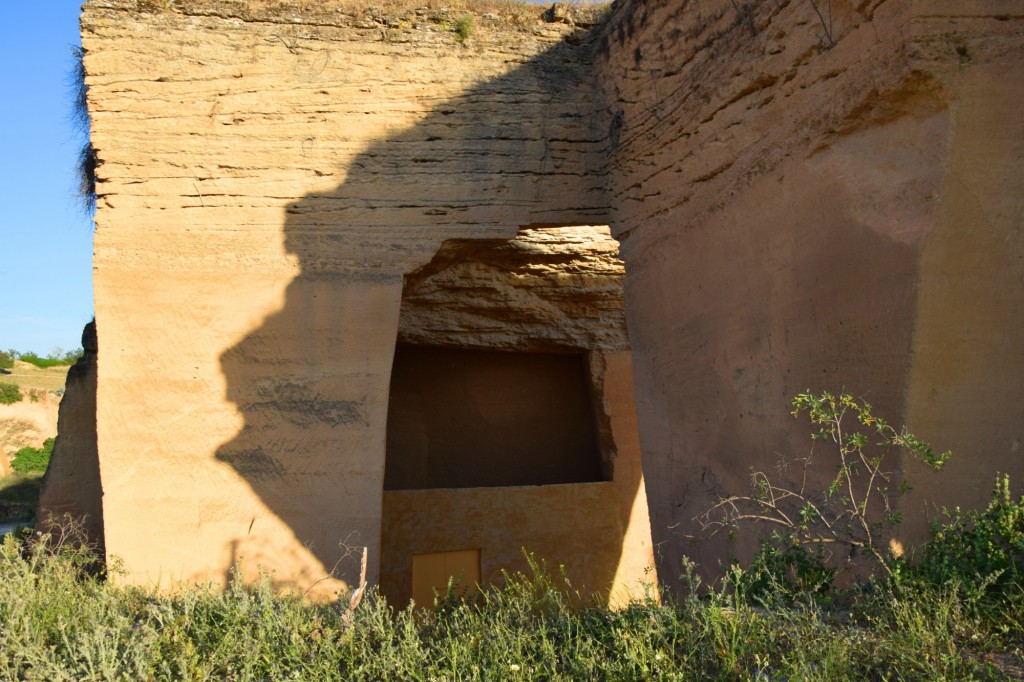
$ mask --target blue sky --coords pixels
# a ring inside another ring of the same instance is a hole
[[[78,30],[79,0],[37,0],[36,2],[4,2],[4,24],[9,27],[0,43],[0,82],[4,95],[0,113],[0,142],[6,154],[0,166],[0,187],[4,187],[6,200],[0,215],[0,282],[4,288],[0,306],[0,349],[33,350],[45,354],[58,345],[66,349],[79,347],[82,328],[93,316],[91,271],[92,223],[75,202],[74,164],[82,142],[70,120],[71,92],[68,75],[72,65],[71,46],[80,44]]]

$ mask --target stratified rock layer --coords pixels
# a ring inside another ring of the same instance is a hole
[[[399,325],[399,341],[432,346],[528,350],[629,350],[623,302],[624,263],[618,258],[618,242],[610,237],[607,226],[574,226],[570,227],[523,229],[515,239],[497,242],[480,240],[447,242],[428,265],[407,277]]]
[[[459,529],[443,520],[472,515],[474,536],[508,521],[479,511],[540,502],[528,495],[391,491],[382,495],[389,378],[396,342],[463,348],[585,352],[594,386],[613,374],[615,389],[593,389],[603,443],[615,443],[615,479],[552,494],[540,522],[548,548],[572,545],[557,532],[558,505],[617,500],[618,517],[589,518],[587,534],[622,533],[622,543],[594,543],[623,555],[594,573],[597,583],[624,585],[649,555],[643,481],[630,442],[639,430],[663,575],[675,575],[684,551],[708,566],[754,545],[693,544],[697,515],[721,494],[746,490],[748,469],[807,454],[807,428],[789,416],[786,403],[798,391],[846,388],[956,457],[939,477],[902,462],[915,488],[902,502],[908,537],[919,536],[934,504],[980,505],[997,470],[1024,478],[1019,448],[1024,438],[1024,239],[1022,235],[1024,16],[1016,0],[873,0],[833,7],[830,19],[805,2],[620,2],[597,42],[570,23],[544,24],[482,14],[464,43],[442,9],[397,10],[394,17],[358,4],[90,0],[83,16],[83,45],[97,159],[96,310],[105,359],[98,366],[97,427],[108,553],[123,555],[136,580],[225,578],[236,559],[274,569],[282,582],[327,591],[352,584],[360,546],[371,554],[369,578],[391,580],[399,599],[417,542],[457,544]],[[623,276],[607,241],[556,230],[609,223],[625,264],[626,345],[614,290]],[[632,346],[639,422],[625,392]],[[429,506],[438,513],[426,526],[416,514]]]
[[[358,556],[367,547],[370,582],[377,582],[381,555],[382,491],[389,381],[406,279],[421,278],[445,244],[483,239],[510,261],[504,292],[518,292],[521,315],[534,317],[531,327],[511,317],[463,343],[600,352],[626,349],[621,299],[622,266],[607,235],[587,245],[582,233],[556,238],[557,230],[496,246],[519,235],[520,226],[599,225],[606,214],[603,169],[608,114],[593,94],[591,37],[573,24],[548,24],[495,14],[476,16],[471,37],[461,40],[447,11],[422,9],[385,17],[356,3],[172,2],[163,7],[131,0],[92,0],[82,18],[93,145],[97,153],[96,310],[104,359],[98,369],[97,421],[107,551],[124,559],[134,581],[225,580],[234,561],[275,571],[278,581],[329,595],[358,581]],[[616,417],[629,428],[612,439],[630,476],[600,499],[619,500],[599,527],[618,527],[620,536],[602,541],[618,553],[601,559],[602,573],[580,580],[601,592],[642,580],[651,552],[631,399],[597,395],[620,403]],[[409,292],[405,340],[431,344],[443,331],[475,324],[483,299],[450,297],[451,320],[421,315],[445,276],[472,277],[468,263]],[[593,287],[594,306],[573,302],[556,288],[574,275],[552,271],[551,258],[595,265],[578,282]],[[533,307],[544,300],[560,330],[546,330]],[[393,544],[405,562],[408,543]],[[625,536],[633,555],[623,560]]]

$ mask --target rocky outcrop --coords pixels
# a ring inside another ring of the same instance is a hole
[[[399,341],[418,345],[543,351],[574,350],[629,350],[623,303],[624,264],[618,257],[618,244],[603,226],[578,226],[570,227],[522,229],[516,238],[506,241],[447,241],[428,265],[406,276],[399,327]]]
[[[69,520],[80,525],[84,540],[103,551],[103,509],[96,435],[96,401],[97,351],[95,322],[90,322],[83,330],[82,341],[83,355],[68,371],[64,396],[61,401],[58,419],[58,436],[55,442],[49,466],[43,480],[36,515],[36,529],[48,533],[54,525],[67,527]]]

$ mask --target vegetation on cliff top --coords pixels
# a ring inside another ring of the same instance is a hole
[[[5,364],[0,360],[0,366],[9,369],[13,368],[14,360],[20,360],[41,369],[62,366],[69,366],[75,363],[83,354],[83,348],[78,348],[67,351],[58,347],[44,356],[32,351],[20,352],[12,349],[0,354],[10,359],[9,363]]]

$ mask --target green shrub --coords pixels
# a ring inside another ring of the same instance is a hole
[[[470,15],[465,15],[454,21],[453,29],[457,36],[460,42],[465,43],[473,33],[474,27],[474,18]]]
[[[1024,590],[1024,495],[1014,500],[1011,494],[1009,475],[996,478],[992,501],[984,511],[944,510],[944,519],[933,521],[931,536],[924,548],[915,571],[917,575],[937,584],[954,582],[963,587],[983,591],[987,596],[1002,598],[1008,593]]]
[[[38,474],[45,473],[49,463],[54,445],[55,438],[47,438],[41,448],[34,448],[28,447],[22,448],[16,452],[14,458],[11,463],[12,468],[16,471],[23,474]]]
[[[829,562],[821,544],[809,546],[802,544],[799,538],[791,534],[777,532],[772,534],[770,541],[761,541],[758,552],[747,569],[737,576],[737,588],[745,595],[758,599],[779,597],[788,602],[799,596],[827,597],[832,587],[837,571]]]
[[[873,414],[871,405],[845,392],[814,394],[808,391],[792,399],[794,418],[804,413],[815,430],[810,439],[824,444],[830,480],[820,490],[810,483],[817,453],[813,451],[802,459],[781,460],[776,473],[751,469],[751,493],[723,497],[699,518],[711,532],[726,528],[731,530],[743,523],[776,529],[771,544],[762,546],[755,567],[760,577],[796,589],[806,589],[808,580],[832,579],[840,570],[877,570],[891,576],[893,561],[886,546],[887,535],[902,522],[894,501],[909,489],[909,484],[886,459],[897,448],[939,471],[951,453],[936,454],[929,445],[903,428],[898,430]],[[797,475],[792,481],[783,478],[788,467]],[[782,570],[777,574],[765,574],[770,570]]]
[[[60,356],[63,360],[65,364],[71,365],[77,362],[84,354],[84,349],[80,347],[65,352]]]
[[[20,353],[18,359],[33,365],[41,369],[74,364],[83,353],[82,349],[77,349],[65,352],[63,349],[57,348],[47,356],[43,357],[32,351]]]
[[[13,355],[9,352],[4,351],[0,351],[0,369],[9,369],[13,368],[14,359]]]
[[[9,405],[21,401],[23,397],[18,386],[14,384],[4,382],[0,382],[0,404]]]

